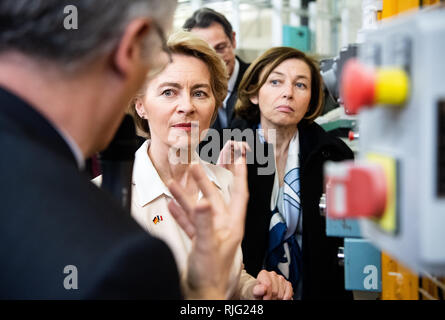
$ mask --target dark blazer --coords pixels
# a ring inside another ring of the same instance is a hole
[[[251,65],[242,61],[237,55],[236,58],[239,62],[240,66],[239,71],[234,88],[229,97],[227,101],[226,108],[227,113],[228,127],[230,128],[232,127],[232,123],[235,117],[234,110],[238,95],[238,88],[241,81],[247,69],[247,68]],[[223,129],[222,127],[218,116],[213,125],[212,124],[212,128],[219,130]]]
[[[129,212],[125,212],[113,199],[90,182],[87,175],[79,172],[77,164],[69,147],[47,120],[21,99],[0,88],[0,195],[1,199],[0,230],[0,299],[134,299],[181,299],[177,269],[172,253],[163,242],[152,237],[134,221]],[[77,267],[78,289],[65,289],[63,280],[73,278],[72,270],[64,274],[64,268],[70,265]]]
[[[344,269],[339,266],[337,256],[338,248],[343,245],[343,238],[327,237],[325,232],[326,222],[319,210],[319,201],[323,191],[323,165],[327,160],[338,161],[353,158],[353,153],[341,140],[328,134],[316,123],[309,124],[303,120],[298,126],[300,147],[300,160],[301,200],[303,219],[303,286],[302,299],[352,299],[352,294],[344,289]],[[267,250],[270,218],[270,202],[274,179],[274,175],[258,175],[258,168],[267,166],[259,164],[257,160],[252,164],[248,164],[248,182],[250,195],[246,219],[245,234],[242,245],[245,268],[249,274],[256,275],[264,268],[265,254]],[[271,145],[265,144],[266,152],[273,152]],[[256,132],[256,144],[260,143]],[[256,151],[256,145],[252,147],[252,151]],[[256,124],[250,128],[256,128]]]

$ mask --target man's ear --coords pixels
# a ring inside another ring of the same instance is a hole
[[[112,60],[113,66],[116,72],[121,75],[125,76],[134,71],[140,69],[143,58],[142,53],[143,47],[143,43],[151,30],[152,25],[150,20],[142,18],[135,19],[128,24],[119,42]],[[148,66],[147,62],[144,63]]]
[[[232,31],[232,38],[231,40],[233,49],[236,49],[237,44],[236,41],[236,32],[234,31]]]
[[[258,105],[259,100],[258,95],[258,93],[250,97],[249,96],[249,100],[255,105]]]

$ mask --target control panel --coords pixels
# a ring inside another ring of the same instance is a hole
[[[364,41],[358,48],[357,58],[348,60],[341,71],[340,94],[347,114],[357,115],[359,152],[355,162],[328,163],[325,168],[327,213],[330,219],[359,219],[360,229],[363,237],[370,240],[373,245],[395,258],[415,272],[425,272],[441,276],[445,274],[445,64],[445,9],[427,10],[388,21],[364,34]]]

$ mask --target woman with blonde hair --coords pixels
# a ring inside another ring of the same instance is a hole
[[[205,133],[217,116],[217,106],[221,105],[227,93],[227,75],[224,63],[210,46],[204,41],[188,32],[179,32],[172,35],[167,42],[167,48],[171,53],[171,61],[164,70],[148,75],[146,83],[139,95],[133,101],[130,110],[135,119],[137,128],[148,138],[136,152],[133,173],[132,214],[137,221],[152,234],[164,240],[173,251],[182,279],[182,285],[186,297],[189,290],[186,268],[193,235],[189,230],[183,230],[168,210],[178,210],[177,206],[169,204],[173,196],[167,187],[172,179],[188,192],[188,201],[195,204],[202,195],[195,180],[191,177],[190,168],[192,163],[199,163],[210,180],[220,191],[227,204],[230,200],[232,174],[225,169],[202,161],[195,150]],[[289,299],[292,295],[292,288],[289,282],[274,272],[259,271],[256,279],[243,270],[241,247],[232,265],[231,274],[231,286],[227,293],[226,298],[251,299]],[[231,221],[219,221],[224,224]]]
[[[246,272],[253,273],[264,269],[277,272],[292,283],[295,294],[294,299],[316,299],[320,298],[335,299],[350,298],[350,293],[344,290],[344,282],[343,269],[339,266],[337,258],[338,247],[343,245],[341,239],[325,237],[325,218],[319,214],[319,201],[323,191],[323,165],[327,160],[338,161],[354,157],[353,153],[341,140],[330,135],[313,121],[321,113],[323,100],[323,84],[316,62],[297,49],[286,47],[277,47],[268,50],[254,61],[246,72],[240,84],[238,99],[235,110],[238,116],[248,121],[248,125],[237,128],[254,130],[256,139],[250,150],[256,150],[260,144],[268,152],[273,153],[274,167],[272,174],[266,175],[258,174],[266,164],[253,156],[254,160],[248,167],[248,179],[250,197],[246,219],[245,235],[242,244]]]

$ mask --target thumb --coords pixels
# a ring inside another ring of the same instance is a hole
[[[262,299],[264,295],[265,295],[267,291],[267,287],[265,285],[261,284],[258,284],[254,286],[252,292],[255,299]]]

